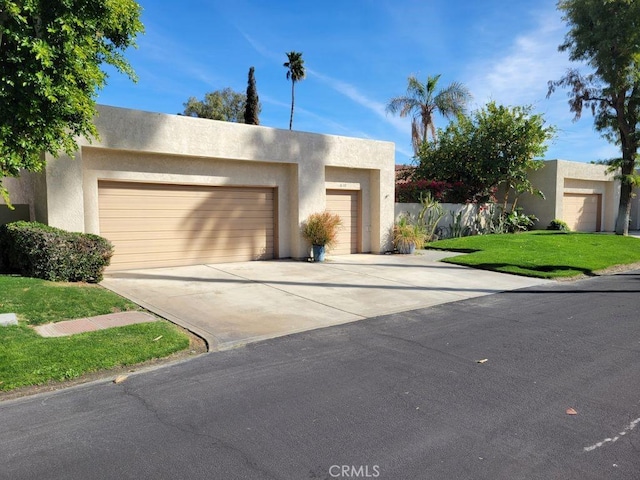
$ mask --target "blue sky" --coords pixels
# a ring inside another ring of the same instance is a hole
[[[202,98],[206,92],[229,87],[245,93],[249,67],[254,65],[258,91],[262,105],[261,126],[288,128],[291,87],[285,76],[286,51],[302,51],[308,78],[297,84],[293,130],[368,138],[395,142],[397,163],[411,163],[410,121],[384,113],[389,98],[406,93],[407,77],[414,74],[424,81],[428,75],[442,74],[439,87],[457,81],[467,85],[473,96],[472,109],[480,108],[490,100],[506,105],[533,105],[536,113],[543,113],[547,122],[558,127],[558,135],[547,151],[546,157],[585,162],[617,156],[618,150],[595,133],[590,112],[575,124],[568,108],[566,91],[559,91],[546,100],[547,81],[560,78],[570,65],[567,54],[556,51],[567,30],[552,0],[328,0],[320,2],[284,0],[138,0],[144,10],[142,19],[147,32],[138,39],[139,48],[126,53],[140,80],[133,84],[127,77],[113,73],[97,101],[102,104],[172,114],[183,112],[183,103],[191,96]],[[436,125],[443,128],[447,121],[439,117]]]

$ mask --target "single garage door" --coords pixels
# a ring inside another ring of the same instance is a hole
[[[594,232],[601,230],[601,194],[564,194],[563,219],[573,231]]]
[[[111,262],[110,271],[117,270],[256,260],[275,258],[275,208],[276,196],[273,188],[218,187],[185,185],[99,181],[99,219],[101,235],[113,242],[115,252]]]
[[[342,221],[336,245],[330,251],[331,254],[346,254],[357,253],[359,250],[359,240],[360,236],[359,221],[359,192],[347,190],[327,190],[326,194],[327,210],[332,213],[338,214]]]

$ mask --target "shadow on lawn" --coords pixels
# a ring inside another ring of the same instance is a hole
[[[598,274],[591,270],[573,266],[563,265],[545,265],[525,267],[521,265],[510,264],[506,263],[479,263],[481,264],[467,265],[478,269],[495,271],[503,273],[508,273],[526,276],[540,277],[540,275],[536,275],[534,272],[544,273],[549,274],[562,272],[575,273],[574,275],[554,275],[561,277],[568,277],[580,275],[580,274],[591,277],[598,276]],[[527,276],[527,272],[531,272],[531,274]]]
[[[441,248],[429,246],[426,246],[425,249],[427,250],[431,250],[441,252],[466,253],[465,254],[475,253],[478,252],[483,251],[482,249],[464,248]]]

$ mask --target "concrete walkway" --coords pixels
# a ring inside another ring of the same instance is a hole
[[[44,337],[58,337],[122,326],[140,323],[154,322],[160,319],[146,312],[136,311],[121,312],[92,317],[78,319],[40,325],[33,327],[35,331]]]
[[[210,350],[219,350],[261,340],[386,314],[402,312],[449,302],[542,284],[550,281],[479,270],[437,262],[441,258],[453,256],[451,252],[421,251],[414,255],[373,255],[361,254],[331,257],[323,264],[286,260],[236,263],[138,270],[106,274],[103,286],[192,331],[207,340]]]

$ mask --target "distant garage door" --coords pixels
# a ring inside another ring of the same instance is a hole
[[[360,236],[359,225],[359,192],[347,190],[327,190],[326,194],[327,208],[328,211],[339,215],[342,221],[336,245],[329,252],[337,255],[356,253],[359,251],[359,240]]]
[[[564,200],[563,205],[564,217],[563,219],[573,231],[594,232],[601,230],[601,194],[564,194]]]
[[[256,260],[275,258],[275,229],[274,204],[277,199],[272,188],[209,187],[205,186],[100,181],[98,186],[100,233],[114,244],[115,252],[111,262],[110,271],[117,270]]]

